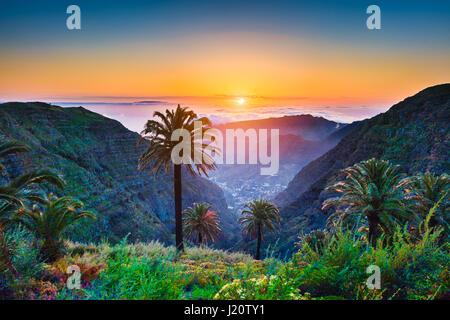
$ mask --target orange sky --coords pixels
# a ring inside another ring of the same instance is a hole
[[[310,39],[267,33],[214,33],[147,42],[135,42],[119,45],[114,43],[93,45],[80,48],[70,46],[24,50],[7,48],[0,53],[0,96],[1,100],[16,99],[70,99],[78,101],[83,97],[114,97],[165,97],[166,102],[188,96],[187,103],[207,103],[231,108],[236,107],[235,97],[247,97],[245,106],[270,105],[380,105],[389,104],[414,93],[428,86],[448,81],[450,61],[445,53],[427,51],[423,53],[384,49],[365,48],[357,45],[343,46],[316,42]]]

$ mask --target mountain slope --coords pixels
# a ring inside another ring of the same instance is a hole
[[[152,239],[159,239],[166,242],[172,242],[173,218],[173,179],[171,174],[160,173],[156,181],[152,175],[137,170],[138,158],[144,147],[136,148],[138,134],[130,131],[118,122],[81,108],[63,108],[42,103],[6,103],[0,105],[0,135],[20,140],[30,145],[33,151],[28,155],[7,159],[8,176],[15,176],[34,167],[51,167],[62,173],[68,185],[64,193],[80,198],[90,208],[95,209],[99,216],[99,220],[89,227],[85,226],[72,231],[73,238],[87,241],[100,239],[105,237],[117,240],[130,233],[129,239],[145,241]],[[193,202],[205,201],[212,204],[213,209],[220,211],[225,235],[220,244],[226,245],[233,234],[234,219],[228,211],[223,192],[218,186],[204,178],[192,178],[184,173],[183,196],[183,207],[191,206]]]
[[[277,197],[277,202],[285,205],[281,212],[283,219],[283,226],[281,234],[281,249],[290,250],[299,232],[324,227],[326,220],[326,215],[320,209],[322,202],[331,195],[323,191],[327,184],[338,180],[340,170],[359,162],[373,157],[387,159],[401,166],[401,171],[410,174],[429,170],[437,173],[448,172],[450,167],[449,153],[450,147],[450,84],[444,84],[428,88],[411,97],[395,105],[387,112],[360,122],[332,149],[303,168],[290,183],[287,189]]]
[[[318,151],[315,157],[307,157],[299,161],[299,156],[304,158],[304,153],[300,152],[296,158],[292,158],[292,160],[299,164],[301,169],[308,163],[322,155],[329,150],[336,146],[339,142],[343,138],[351,132],[358,126],[359,122],[355,122],[342,127],[332,133],[325,139],[317,143],[316,150]],[[305,191],[315,180],[315,176],[309,176],[309,174],[300,177],[301,171],[297,171],[297,173],[292,180],[289,181],[287,188],[275,196],[274,202],[280,207],[283,207],[296,199],[298,194]]]

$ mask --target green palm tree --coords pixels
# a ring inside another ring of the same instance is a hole
[[[10,140],[6,140],[3,135],[1,137],[2,141],[0,143],[0,159],[5,158],[6,156],[18,153],[29,152],[29,148],[23,144],[17,141]],[[4,190],[4,186],[0,186],[0,228],[2,224],[6,222],[6,218],[4,216],[10,204],[15,203],[20,203],[20,199],[14,196],[14,194],[9,191]],[[5,169],[4,165],[0,161],[0,173]]]
[[[148,120],[143,131],[141,133],[140,143],[144,141],[148,141],[148,146],[141,156],[139,162],[139,169],[142,170],[147,167],[151,167],[151,172],[155,172],[155,179],[161,167],[167,173],[172,162],[171,158],[173,149],[180,142],[176,141],[172,141],[172,136],[177,129],[186,129],[190,133],[191,139],[191,155],[186,155],[192,162],[183,164],[192,176],[204,174],[207,175],[207,171],[217,168],[213,159],[209,154],[204,152],[207,146],[204,142],[200,142],[196,139],[198,132],[207,130],[211,127],[211,123],[209,119],[205,117],[197,119],[197,116],[194,112],[185,107],[178,106],[176,110],[166,110],[165,114],[155,111],[154,116],[158,120]],[[175,215],[176,237],[176,248],[180,251],[184,251],[183,239],[182,216],[182,175],[181,170],[182,164],[173,164],[174,180]],[[203,124],[198,128],[194,127],[194,122],[196,119]],[[195,158],[200,155],[201,163],[193,163]],[[215,149],[210,146],[211,150]]]
[[[194,203],[193,207],[187,208],[183,213],[184,230],[187,236],[192,237],[197,236],[199,246],[204,243],[202,242],[207,242],[208,238],[213,242],[218,237],[221,230],[219,226],[219,220],[217,214],[211,210],[211,206],[206,203],[199,203],[201,204]]]
[[[42,192],[39,190],[32,190],[33,185],[37,185],[45,183],[49,183],[63,190],[65,183],[60,176],[47,169],[43,169],[41,170],[35,170],[24,174],[14,179],[4,186],[0,186],[0,222],[8,222],[7,214],[12,212],[18,208],[23,207],[26,202],[43,202]]]
[[[80,201],[74,199],[70,197],[55,198],[51,193],[44,201],[44,205],[33,205],[32,210],[25,207],[18,210],[15,215],[15,220],[23,225],[34,234],[41,242],[41,256],[49,262],[53,262],[61,256],[62,240],[62,235],[67,228],[84,218],[88,218],[95,219],[95,217],[91,212],[83,210],[84,204]]]
[[[279,224],[281,220],[278,210],[275,205],[263,199],[255,200],[245,205],[245,209],[241,212],[243,216],[239,220],[243,226],[243,230],[247,235],[257,239],[257,245],[255,257],[258,261],[260,258],[260,254],[261,242],[263,234],[263,229],[266,229],[271,232],[275,232],[276,228],[279,228]]]
[[[345,181],[338,182],[326,188],[329,191],[333,191],[343,194],[340,196],[326,200],[323,204],[322,211],[336,205],[338,209],[329,218],[329,220],[337,219],[340,222],[344,222],[349,219],[364,217],[367,219],[369,230],[368,238],[372,246],[376,246],[377,241],[382,231],[389,233],[392,229],[394,225],[404,218],[406,212],[403,203],[403,188],[408,182],[397,172],[398,166],[392,165],[389,161],[373,159],[361,162],[341,171],[345,174]]]
[[[38,202],[42,200],[41,193],[38,191],[32,189],[33,185],[48,183],[61,189],[64,188],[65,183],[60,176],[47,169],[40,169],[31,171],[13,179],[5,185],[0,185],[0,222],[6,222],[5,214],[13,212],[18,207],[23,206],[24,202],[28,200]],[[29,148],[20,142],[12,140],[4,140],[0,144],[0,159],[12,154],[30,152]],[[4,170],[4,166],[0,162],[0,168]]]
[[[421,220],[425,219],[432,208],[439,202],[439,205],[435,208],[433,216],[430,219],[430,227],[440,226],[444,228],[445,234],[448,235],[450,227],[450,212],[449,200],[450,178],[445,172],[439,176],[428,172],[409,178],[410,184],[409,196],[412,201],[412,208],[417,214]]]
[[[49,183],[60,188],[64,188],[64,181],[56,174],[48,170],[45,169],[41,170],[35,170],[17,177],[5,185],[0,185],[0,233],[1,251],[0,253],[1,259],[14,276],[19,276],[11,262],[8,248],[6,244],[6,237],[4,233],[4,226],[11,222],[10,215],[16,210],[23,207],[27,201],[34,201],[41,202],[43,201],[41,193],[33,187],[43,183]],[[20,142],[12,140],[6,140],[3,136],[0,145],[0,159],[13,154],[29,152],[29,148]],[[5,168],[0,162],[0,172]]]

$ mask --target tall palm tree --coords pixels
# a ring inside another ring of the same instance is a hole
[[[345,181],[338,182],[327,187],[326,190],[341,193],[341,196],[328,199],[323,203],[322,210],[328,209],[333,206],[337,206],[336,212],[329,217],[330,220],[337,219],[339,223],[357,216],[366,218],[369,226],[369,233],[368,238],[372,246],[376,246],[377,240],[382,231],[388,233],[392,228],[394,224],[405,217],[405,209],[403,203],[403,187],[409,182],[397,172],[398,166],[392,165],[389,161],[373,159],[361,162],[341,171],[345,174]]]
[[[188,208],[183,212],[184,216],[183,219],[184,225],[184,229],[187,236],[192,237],[197,236],[199,245],[208,240],[208,238],[213,242],[218,237],[221,230],[219,226],[219,220],[217,214],[211,210],[211,206],[206,203],[199,203],[201,204],[194,203],[193,207]]]
[[[450,209],[449,200],[450,178],[445,172],[439,176],[428,172],[425,173],[409,178],[410,184],[409,196],[412,201],[413,209],[421,219],[425,219],[432,208],[439,202],[439,204],[434,211],[433,215],[430,219],[430,227],[443,226],[446,235],[448,235],[450,228]]]
[[[207,171],[217,168],[212,157],[207,153],[204,152],[207,145],[195,139],[200,131],[208,130],[211,126],[211,121],[205,117],[197,119],[197,116],[194,112],[186,107],[180,107],[179,104],[176,110],[166,110],[165,114],[157,111],[153,116],[158,120],[148,120],[143,131],[141,133],[140,143],[144,141],[148,141],[148,146],[141,156],[139,162],[139,169],[142,170],[147,167],[151,167],[151,172],[155,172],[155,179],[161,167],[167,173],[171,164],[172,152],[179,141],[172,141],[172,134],[178,129],[185,129],[189,131],[191,136],[191,155],[186,155],[192,162],[183,164],[187,169],[190,174],[194,176],[203,174],[207,175]],[[182,216],[182,164],[177,164],[173,163],[174,181],[175,214],[176,236],[176,248],[180,251],[184,251],[183,239]],[[198,128],[194,127],[194,122],[196,119],[203,124]],[[204,160],[200,163],[193,163],[197,156]]]
[[[24,207],[18,210],[15,215],[15,220],[23,225],[32,232],[41,242],[41,256],[51,263],[61,256],[62,239],[62,235],[67,228],[82,219],[87,218],[95,219],[95,216],[91,212],[83,210],[84,204],[80,201],[74,199],[70,197],[55,198],[51,193],[44,201],[44,205],[35,205],[30,209]]]
[[[263,229],[266,229],[271,232],[275,232],[276,228],[279,228],[279,224],[281,220],[278,210],[275,205],[263,199],[255,200],[245,205],[245,209],[241,212],[243,216],[239,220],[243,226],[243,230],[247,235],[257,238],[257,245],[255,257],[258,261],[260,258],[260,250],[263,233]]]

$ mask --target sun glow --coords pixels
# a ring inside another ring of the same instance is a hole
[[[245,103],[245,99],[243,98],[239,98],[237,101],[237,103],[241,105]]]

